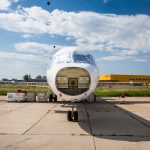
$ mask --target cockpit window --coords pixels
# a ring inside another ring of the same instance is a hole
[[[62,54],[64,55],[58,55],[52,58],[51,61],[51,66],[52,64],[67,63],[75,62],[82,63],[87,63],[92,65],[96,65],[94,61],[92,56],[89,54],[84,54],[80,53],[82,54],[74,52],[73,54],[68,54],[70,55],[66,54],[68,55]]]
[[[70,63],[71,61],[71,57],[68,55],[59,55],[57,56],[53,58],[52,58],[51,62],[52,64],[63,63]]]
[[[85,63],[83,62],[88,63],[94,65],[95,65],[95,63],[92,56],[89,54],[88,55],[78,54],[74,53],[73,56],[73,58],[74,62]]]

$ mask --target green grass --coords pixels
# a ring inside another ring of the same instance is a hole
[[[96,97],[97,96],[101,97],[99,96],[108,97],[106,96],[110,97],[109,96],[113,97],[120,96],[123,92],[125,95],[126,96],[132,97],[136,96],[138,97],[139,95],[139,97],[146,96],[150,96],[150,87],[142,86],[111,86],[107,87],[100,87],[95,90]]]
[[[100,96],[105,97],[117,97],[121,95],[123,93],[126,95],[124,96],[135,97],[133,96],[138,97],[146,96],[144,97],[149,96],[150,96],[150,91],[95,91],[95,93],[97,97],[102,97]]]
[[[115,97],[121,95],[123,93],[127,96],[133,97],[134,96],[150,96],[150,87],[146,86],[106,86],[104,87],[100,87],[96,88],[95,92],[96,96],[109,97],[109,96],[111,97]],[[18,89],[26,90],[27,92],[36,93],[47,93],[48,89],[47,87],[35,87],[24,85],[0,85],[0,95],[7,95],[7,92],[16,92],[17,88]]]
[[[18,89],[24,90],[31,93],[47,93],[48,89],[49,88],[43,87],[34,87],[22,85],[4,85],[2,86],[1,84],[0,89],[0,95],[7,95],[7,92],[16,92],[17,88]]]

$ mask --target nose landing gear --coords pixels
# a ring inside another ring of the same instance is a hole
[[[74,108],[75,106],[73,102],[71,104],[72,111],[68,111],[67,114],[67,120],[70,121],[78,121],[78,111],[74,111]]]

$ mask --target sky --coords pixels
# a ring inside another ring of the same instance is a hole
[[[0,79],[5,78],[11,79],[13,78],[22,79],[23,75],[30,74],[34,78],[38,75],[45,75],[50,62],[50,58],[55,52],[64,47],[71,46],[76,46],[83,50],[91,53],[97,62],[100,74],[137,74],[150,75],[150,0],[50,0],[50,5],[47,5],[48,0],[0,0]],[[55,44],[56,48],[53,47]]]

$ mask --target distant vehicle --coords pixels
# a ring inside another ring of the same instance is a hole
[[[13,80],[10,82],[14,85],[15,85],[15,81]]]
[[[54,54],[54,55],[51,59],[50,66],[47,71],[47,80],[50,87],[53,92],[54,93],[50,95],[50,102],[53,98],[56,102],[58,100],[57,99],[65,101],[71,101],[72,103],[72,111],[68,111],[67,117],[68,116],[69,121],[73,120],[78,120],[78,112],[74,110],[74,106],[73,104],[75,101],[84,100],[88,97],[89,97],[96,87],[98,83],[99,73],[98,68],[92,56],[92,55],[85,51],[83,51],[76,47],[68,47],[60,50]],[[93,100],[95,98],[94,94],[93,96]]]

